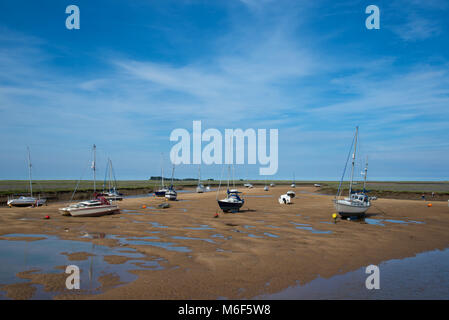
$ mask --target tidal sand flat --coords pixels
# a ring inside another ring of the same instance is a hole
[[[0,262],[0,299],[251,299],[257,297],[271,297],[299,284],[303,286],[317,279],[326,279],[356,271],[371,264],[382,266],[382,262],[410,257],[425,252],[449,247],[449,210],[447,202],[435,201],[429,208],[426,201],[412,200],[381,199],[374,201],[368,212],[368,221],[332,220],[333,207],[332,196],[317,194],[314,187],[296,187],[297,196],[291,205],[280,205],[276,199],[290,188],[277,186],[265,192],[262,187],[241,190],[248,196],[241,212],[224,214],[219,211],[215,192],[178,194],[180,201],[170,202],[170,208],[154,210],[164,199],[152,197],[128,198],[118,203],[123,213],[108,216],[86,218],[61,216],[58,211],[61,204],[54,203],[38,208],[0,208]],[[74,264],[80,266],[81,274],[80,290],[76,292],[65,289],[65,266]],[[307,292],[297,296],[307,298]],[[354,277],[355,281],[360,281],[360,277]]]

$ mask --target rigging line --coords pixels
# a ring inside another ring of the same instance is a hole
[[[222,166],[222,172],[221,170],[220,180],[216,195],[216,200],[218,200],[219,190],[220,192],[222,178],[223,176],[224,166]]]
[[[109,158],[107,164],[107,166],[106,167],[104,180],[103,187],[103,192],[105,192],[106,183],[108,170],[109,168]]]
[[[70,203],[72,202],[75,194],[79,186],[79,185],[87,170],[85,170],[89,168],[91,163],[90,159],[89,158],[88,164],[84,171],[83,172],[83,173],[78,181],[74,191],[72,194],[70,201]]]
[[[341,192],[341,187],[347,167],[347,166],[351,153],[354,144],[355,138],[355,136],[354,135],[351,145],[347,158],[343,173],[340,181],[336,197],[335,198],[339,197]]]

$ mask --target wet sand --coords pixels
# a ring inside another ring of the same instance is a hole
[[[276,186],[266,193],[262,188],[244,189],[245,204],[241,213],[225,214],[221,213],[216,202],[216,192],[202,193],[178,193],[178,201],[170,203],[171,207],[166,209],[156,208],[164,199],[152,197],[126,199],[118,203],[123,213],[95,218],[62,217],[57,210],[62,204],[52,204],[37,208],[0,208],[0,240],[25,240],[19,237],[13,238],[1,237],[7,234],[55,235],[63,239],[81,241],[113,247],[122,243],[121,248],[135,249],[145,257],[141,261],[157,259],[162,268],[130,271],[139,277],[135,280],[119,286],[121,280],[111,274],[105,275],[100,279],[103,291],[99,294],[85,294],[73,295],[62,292],[54,297],[60,299],[213,299],[221,298],[236,299],[252,298],[264,294],[276,293],[290,286],[309,282],[319,276],[326,278],[392,259],[404,258],[426,251],[449,247],[449,210],[447,202],[432,202],[432,207],[427,207],[428,202],[420,200],[403,200],[383,199],[375,200],[368,213],[369,219],[382,219],[382,225],[340,220],[334,225],[331,216],[333,212],[332,196],[315,194],[316,189],[312,187],[300,187],[295,189],[297,196],[292,205],[279,205],[277,198],[291,188]],[[42,284],[46,290],[60,290],[65,284],[66,275],[62,268],[58,274],[27,273],[23,278],[30,279],[28,284],[9,284],[6,289],[8,298],[26,299],[32,297],[33,289],[30,284]],[[64,254],[76,265],[76,259],[88,259],[90,254],[81,249],[73,252],[52,252],[48,254]],[[114,255],[104,259],[111,265],[118,265],[129,260],[124,256]],[[397,223],[398,220],[423,222]],[[51,216],[49,220],[42,219],[47,215]]]

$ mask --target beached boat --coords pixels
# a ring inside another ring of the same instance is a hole
[[[120,211],[118,205],[111,204],[105,197],[101,196],[94,195],[94,199],[80,202],[75,204],[70,205],[66,207],[59,209],[63,215],[77,216],[88,217],[94,217],[117,213]]]
[[[205,189],[203,184],[201,182],[201,178],[200,165],[198,168],[199,172],[198,170],[198,184],[196,188],[196,192],[199,193],[203,193]]]
[[[293,173],[293,180],[291,186],[293,188],[297,187],[296,186],[295,181],[295,176]]]
[[[242,207],[244,203],[244,199],[240,198],[239,194],[242,193],[235,189],[231,189],[230,191],[228,188],[227,192],[227,196],[226,198],[221,200],[217,200],[220,208],[223,212],[238,212],[241,207]]]
[[[335,199],[333,200],[336,211],[343,217],[360,217],[364,215],[371,205],[369,198],[366,194],[366,190],[365,190],[367,171],[367,165],[365,168],[365,180],[364,187],[363,191],[359,192],[353,192],[354,169],[355,165],[355,161],[357,149],[358,133],[358,128],[357,126],[353,142],[351,146],[350,153],[352,150],[353,145],[354,147],[354,151],[352,154],[352,166],[350,182],[349,189],[349,196],[343,199],[338,199],[341,195],[342,189],[341,187],[345,172],[344,170]],[[347,162],[349,159],[349,154],[348,156]],[[345,167],[346,170],[346,164]]]
[[[269,187],[267,183],[267,180],[265,180],[264,192],[265,191],[269,191]]]
[[[292,199],[295,198],[295,192],[290,190],[285,194],[281,195],[278,200],[280,204],[290,204],[292,203]]]
[[[103,191],[102,195],[108,200],[120,201],[123,200],[123,194],[117,191],[117,184],[115,176],[115,173],[112,164],[112,162],[109,158],[108,160],[103,187]],[[104,191],[106,190],[106,183],[108,183],[108,191]],[[109,176],[109,179],[106,178]]]
[[[171,184],[170,186],[165,193],[165,197],[167,200],[174,201],[177,199],[177,193],[175,189],[174,188],[173,184],[174,174],[175,166],[173,165],[172,173]]]
[[[104,195],[96,192],[96,147],[94,144],[93,149],[93,160],[92,165],[94,180],[94,190],[93,199],[79,202],[75,204],[70,204],[69,206],[58,209],[63,214],[61,215],[66,215],[82,217],[96,217],[120,212],[118,205],[112,203],[104,197]],[[71,201],[76,191],[76,187],[72,197]]]
[[[154,192],[155,196],[160,197],[165,197],[165,195],[168,190],[168,189],[164,184],[164,175],[162,161],[162,155],[161,157],[161,188],[159,189]]]
[[[230,189],[230,178],[231,172],[230,165],[228,166],[228,170],[227,191],[226,198],[219,200],[218,199],[221,184],[221,180],[220,178],[220,183],[217,192],[217,201],[220,208],[223,212],[238,212],[243,205],[245,200],[241,198],[239,194],[242,193],[235,189],[235,183],[233,179],[233,183],[234,189]]]
[[[30,196],[21,196],[18,198],[8,198],[7,203],[8,206],[11,207],[13,206],[18,207],[34,206],[38,206],[42,205],[46,203],[46,199],[42,198],[41,199],[39,194],[38,198],[34,197],[33,198],[32,179],[32,167],[29,147],[27,147],[28,155],[29,178],[30,190]]]

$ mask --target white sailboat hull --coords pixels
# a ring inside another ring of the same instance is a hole
[[[33,197],[20,197],[22,198],[15,199],[11,199],[7,201],[7,205],[11,207],[12,206],[20,207],[29,206],[34,206],[32,205],[40,206],[46,203],[46,199],[37,199]]]
[[[366,213],[370,206],[370,204],[362,203],[355,202],[346,200],[338,200],[334,202],[334,204],[335,208],[338,213],[343,216],[351,216],[362,215]]]
[[[59,209],[63,214],[68,215],[82,217],[93,217],[106,215],[115,213],[119,212],[119,208],[118,205],[100,205],[102,206],[88,207],[67,207]]]

